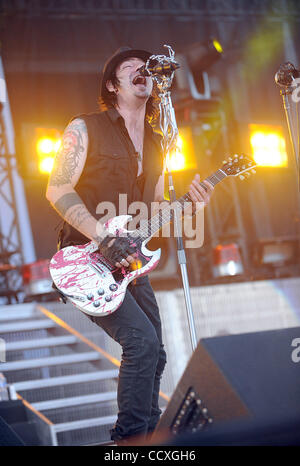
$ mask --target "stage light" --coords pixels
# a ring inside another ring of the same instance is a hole
[[[185,159],[183,154],[178,150],[177,150],[171,155],[170,160],[170,169],[172,172],[176,171],[180,171],[185,169]]]
[[[186,126],[179,129],[179,133],[176,144],[176,149],[170,154],[168,164],[169,169],[173,172],[187,170],[195,168],[197,167],[194,150],[192,131],[190,127]]]
[[[39,126],[35,123],[22,123],[20,137],[17,138],[16,143],[18,162],[18,168],[20,173],[24,178],[35,179],[42,179],[42,177],[49,175],[53,166],[53,162],[56,154],[59,149],[61,143],[63,132],[63,128],[43,127]]]
[[[241,256],[238,245],[234,243],[230,244],[224,245],[217,245],[213,250],[213,276],[216,278],[223,277],[227,277],[239,275],[243,274],[244,271]]]
[[[170,156],[169,163],[169,168],[172,172],[175,171],[180,171],[185,169],[186,167],[186,161],[184,151],[184,142],[181,136],[178,136],[177,140],[176,149],[174,150]]]
[[[223,48],[220,42],[216,39],[214,39],[213,42],[213,44],[217,52],[222,53],[223,53]]]
[[[51,128],[36,128],[36,150],[38,157],[38,169],[41,174],[50,174],[52,170],[55,156],[61,144],[61,134],[58,130]]]
[[[46,174],[50,174],[52,170],[54,162],[54,157],[48,156],[50,157],[41,158],[41,159],[39,162],[39,169],[40,173]]]
[[[184,101],[191,98],[197,100],[209,100],[212,98],[209,77],[206,71],[223,56],[223,46],[215,37],[204,42],[199,42],[186,46],[176,54],[176,61],[180,64],[180,68],[176,71],[175,78],[175,99],[177,102]]]
[[[37,152],[39,156],[42,156],[50,154],[56,154],[56,153],[59,148],[61,144],[61,139],[56,139],[45,137],[40,138],[42,139],[38,139],[36,146]]]
[[[288,167],[288,159],[285,141],[282,128],[279,126],[251,124],[249,125],[250,139],[250,143],[252,151],[252,155],[257,165],[268,167]]]
[[[196,43],[188,46],[185,52],[190,68],[195,72],[205,71],[215,63],[216,61],[220,59],[223,53],[223,48],[220,42],[215,38],[214,38],[202,43]]]
[[[54,148],[54,141],[48,138],[43,138],[37,141],[37,151],[39,155],[49,154],[49,153],[53,152]]]

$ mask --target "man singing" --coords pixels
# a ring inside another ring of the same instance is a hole
[[[145,51],[122,47],[106,63],[103,70],[100,92],[101,111],[73,118],[65,130],[61,146],[49,179],[47,198],[65,221],[60,236],[60,247],[85,243],[91,240],[98,241],[100,252],[117,267],[128,267],[135,259],[135,248],[127,237],[111,238],[96,213],[97,206],[104,201],[110,201],[115,207],[118,216],[119,194],[127,195],[128,205],[135,201],[142,201],[149,205],[152,201],[161,202],[164,198],[163,160],[160,143],[160,136],[154,132],[149,122],[155,115],[152,78],[140,76],[139,68],[147,61],[151,54]],[[124,444],[131,436],[142,436],[154,430],[161,413],[158,402],[160,382],[166,361],[166,354],[163,347],[160,314],[155,297],[147,275],[129,283],[123,303],[113,314],[90,318],[109,335],[122,346],[122,358],[119,375],[118,390],[118,416],[110,437],[118,444]],[[207,191],[199,185],[200,177],[196,175],[190,186],[189,194],[194,204],[199,202],[208,204],[213,187],[206,181]]]

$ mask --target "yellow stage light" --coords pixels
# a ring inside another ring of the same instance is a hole
[[[173,171],[177,171],[184,170],[185,168],[185,158],[183,154],[178,150],[177,150],[171,155],[169,163],[170,169],[173,173]]]
[[[281,167],[288,167],[288,156],[287,156],[285,140],[282,129],[280,126],[249,124],[250,140],[253,158],[258,166]]]
[[[214,39],[213,42],[213,44],[217,52],[222,53],[223,53],[223,48],[220,42],[216,39]]]
[[[176,145],[176,149],[171,153],[169,160],[169,168],[172,172],[174,171],[178,171],[183,170],[186,168],[186,164],[184,152],[184,142],[181,136],[178,136]]]
[[[39,171],[42,173],[46,174],[50,174],[52,170],[54,162],[54,157],[49,156],[47,157],[41,158],[41,160],[39,162]]]
[[[42,138],[37,141],[37,151],[39,156],[44,156],[45,154],[49,154],[53,152],[54,150],[54,143],[55,143],[52,139],[48,138]]]
[[[35,128],[36,136],[36,152],[38,156],[38,166],[39,172],[43,174],[47,174],[51,173],[53,166],[55,156],[61,144],[61,133],[57,129],[51,128]]]
[[[172,172],[186,170],[196,168],[197,165],[194,152],[193,141],[191,129],[190,127],[184,127],[179,130],[181,134],[177,136],[176,149],[169,155],[169,159],[167,162],[169,168]]]
[[[58,139],[51,138],[45,137],[41,137],[43,138],[38,139],[36,146],[37,152],[40,157],[44,157],[46,155],[52,154],[56,154],[56,153],[60,146],[62,140]]]

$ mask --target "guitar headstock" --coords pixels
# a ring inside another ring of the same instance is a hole
[[[235,154],[233,157],[229,157],[227,160],[223,161],[223,166],[222,164],[221,170],[228,176],[238,176],[242,179],[251,175],[251,173],[257,173],[253,168],[257,166],[253,160],[249,157],[243,154],[239,155]]]

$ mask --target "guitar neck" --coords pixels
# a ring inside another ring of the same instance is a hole
[[[136,230],[136,234],[137,234],[143,238],[150,238],[157,232],[166,224],[170,223],[173,218],[173,211],[174,207],[178,208],[181,214],[187,207],[187,203],[191,203],[192,200],[188,192],[183,195],[175,201],[175,206],[168,206],[163,209],[158,211],[150,220],[144,223],[142,227],[138,230]],[[225,178],[229,176],[220,169],[219,169],[204,180],[210,182],[214,187]],[[203,181],[199,183],[205,190],[207,187]]]

